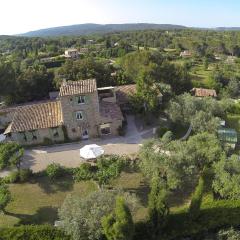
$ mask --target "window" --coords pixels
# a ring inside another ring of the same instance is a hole
[[[85,104],[85,96],[78,96],[77,99],[77,103],[80,104]]]
[[[83,120],[83,115],[82,111],[78,111],[77,113],[76,111],[76,120]]]
[[[55,138],[59,137],[59,135],[58,128],[52,128],[53,136]]]
[[[111,131],[110,124],[104,124],[100,126],[100,130],[102,135],[107,135],[111,134]]]

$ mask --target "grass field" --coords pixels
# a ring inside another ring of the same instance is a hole
[[[6,208],[7,215],[0,215],[0,226],[3,227],[11,226],[21,224],[41,224],[48,223],[53,224],[57,217],[58,208],[59,208],[68,194],[75,194],[83,197],[92,191],[97,190],[97,185],[91,181],[84,181],[76,183],[70,178],[66,177],[55,182],[51,182],[47,177],[40,177],[30,183],[18,184],[10,184],[10,190],[12,194],[13,200]],[[139,210],[134,217],[135,220],[140,220],[145,218],[147,213],[146,206],[147,208],[147,197],[149,189],[141,174],[136,172],[123,172],[119,178],[113,181],[112,186],[114,187],[121,188],[134,194],[140,199],[140,206]]]
[[[240,115],[236,114],[228,114],[227,117],[227,123],[226,121],[227,126],[234,129],[239,133],[240,133]]]
[[[212,69],[213,65],[211,65],[210,64],[209,69],[205,70],[203,64],[201,64],[197,63],[199,64],[194,64],[190,71],[190,75],[192,80],[192,83],[194,87],[213,88],[214,88],[215,84],[215,82],[211,77]],[[190,61],[190,59],[179,59],[171,62],[173,63],[181,65],[182,65],[185,63]]]
[[[212,71],[210,70],[205,70],[203,65],[198,64],[194,66],[191,71],[192,82],[195,87],[201,87],[210,88],[214,87],[214,82],[211,78],[210,76]]]
[[[0,226],[3,227],[21,224],[39,224],[48,223],[52,224],[57,218],[57,212],[67,194],[72,193],[80,196],[84,196],[97,189],[95,183],[91,181],[77,183],[73,182],[71,178],[65,178],[54,183],[45,177],[39,177],[30,183],[20,184],[11,184],[10,187],[13,197],[13,201],[7,206],[7,215],[0,215]],[[188,208],[192,192],[195,184],[191,183],[182,190],[172,192],[169,199],[171,213],[169,217],[169,228],[165,229],[167,234],[175,236],[192,233],[197,233],[197,231],[201,231],[208,221],[209,225],[205,228],[213,229],[219,226],[219,222],[226,225],[229,221],[234,227],[239,221],[240,201],[214,200],[211,188],[211,177],[205,191],[203,202],[201,208],[201,215],[198,221],[190,224],[188,216]],[[134,216],[134,221],[146,219],[147,215],[147,204],[149,189],[148,185],[141,173],[129,171],[123,172],[119,178],[114,180],[111,184],[112,187],[121,188],[124,190],[136,195],[139,199],[140,203],[140,207]]]
[[[52,224],[57,218],[57,212],[67,194],[71,193],[76,194],[83,196],[96,189],[96,186],[94,182],[85,182],[75,183],[69,178],[65,178],[54,183],[50,181],[45,177],[41,177],[32,183],[16,184],[10,184],[10,190],[12,195],[13,201],[6,207],[7,215],[0,215],[0,226],[12,226],[18,224],[39,224],[48,223]]]

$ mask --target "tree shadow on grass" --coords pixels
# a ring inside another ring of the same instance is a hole
[[[184,189],[179,189],[171,191],[169,197],[168,196],[168,201],[169,207],[179,207],[184,205],[185,204],[190,202],[193,191],[194,192],[196,185],[195,181],[194,183],[186,183]]]
[[[12,212],[5,211],[5,214],[9,216],[15,217],[19,219],[19,221],[18,225],[37,224],[54,224],[54,222],[58,217],[58,210],[56,207],[46,206],[48,207],[43,207],[38,209],[36,213],[32,215],[24,214],[10,213]]]
[[[135,194],[140,201],[141,204],[145,207],[147,207],[148,203],[148,195],[150,191],[150,189],[148,185],[147,185],[145,181],[141,181],[141,182],[139,186],[140,187],[134,188],[125,188],[125,190],[133,194]]]
[[[58,179],[52,180],[45,176],[43,177],[39,177],[32,180],[32,183],[37,184],[43,189],[45,193],[49,194],[53,194],[57,192],[65,192],[70,191],[73,189],[74,181],[71,176],[67,176],[61,177]]]
[[[240,203],[237,199],[237,201],[222,200],[224,201],[216,201],[212,202],[212,204],[205,208],[200,210],[199,216],[195,219],[191,219],[189,214],[187,211],[178,213],[170,214],[167,226],[165,230],[165,234],[172,240],[171,236],[174,236],[174,240],[182,237],[201,234],[200,233],[212,231],[216,229],[223,228],[239,226],[240,218]]]

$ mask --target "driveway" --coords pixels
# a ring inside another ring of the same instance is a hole
[[[140,146],[144,139],[152,137],[152,129],[143,132],[139,132],[136,127],[134,120],[134,116],[127,116],[128,125],[126,135],[123,137],[116,137],[101,139],[93,139],[76,143],[65,144],[46,147],[37,148],[25,151],[25,155],[22,162],[21,167],[24,168],[29,168],[33,170],[33,172],[37,172],[45,169],[49,164],[54,163],[58,163],[66,167],[78,167],[82,161],[79,154],[79,149],[85,145],[92,144],[94,143],[102,146],[105,151],[105,154],[109,154],[124,155],[133,156],[137,154],[139,150]]]

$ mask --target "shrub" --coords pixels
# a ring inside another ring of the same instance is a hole
[[[4,178],[5,183],[15,183],[19,181],[19,172],[18,171],[14,171],[12,172],[8,175],[8,176]]]
[[[157,128],[157,129],[156,133],[158,137],[162,137],[168,130],[168,128],[166,127],[161,127]]]
[[[29,179],[32,175],[32,170],[30,169],[20,169],[19,174],[19,178],[20,182],[25,182],[29,180]]]
[[[134,229],[134,225],[132,217],[132,215],[129,208],[126,204],[124,199],[121,197],[117,197],[116,200],[116,204],[115,208],[110,214],[103,217],[102,220],[102,226],[105,237],[109,240],[122,239],[131,240],[133,239]]]
[[[227,108],[229,109],[227,109],[229,113],[234,114],[240,114],[240,103],[234,103],[236,104],[232,104]]]
[[[7,185],[3,184],[1,184],[0,187],[0,214],[1,212],[5,213],[5,209],[8,204],[12,199],[11,196],[11,192],[9,190]]]
[[[100,158],[97,162],[97,169],[96,178],[99,184],[101,185],[108,184],[110,180],[115,178],[118,177],[121,172],[126,165],[126,160],[121,157],[115,155],[111,155],[109,156],[104,156]]]
[[[49,165],[48,165],[46,169],[46,173],[49,178],[53,180],[54,179],[56,179],[62,176],[63,176],[64,172],[64,168],[59,164],[53,163]]]
[[[0,143],[0,169],[2,169],[6,167],[14,166],[18,166],[23,155],[24,151],[22,147],[16,143],[12,143]]]
[[[193,239],[203,239],[201,238],[194,238],[194,236],[202,235],[201,233],[213,231],[217,230],[221,228],[235,227],[239,226],[240,220],[240,200],[219,200],[217,201],[213,201],[202,204],[198,219],[197,220],[193,220],[189,218],[189,213],[185,212],[174,213],[169,215],[167,227],[164,230],[165,239],[181,239],[181,237],[193,236],[192,240]]]
[[[221,240],[227,239],[228,240],[235,240],[240,239],[240,231],[238,230],[236,230],[232,228],[225,230],[223,230],[219,231],[218,234],[218,239]]]
[[[37,225],[35,226],[23,226],[7,228],[0,229],[0,239],[3,240],[53,240],[70,240],[71,238],[63,233],[62,231],[51,226],[47,225]]]
[[[88,180],[92,179],[94,175],[93,168],[89,163],[84,163],[79,167],[74,170],[74,180],[77,181]]]
[[[162,137],[162,142],[166,143],[170,143],[173,139],[173,133],[171,131],[167,131],[167,133],[166,131]]]

